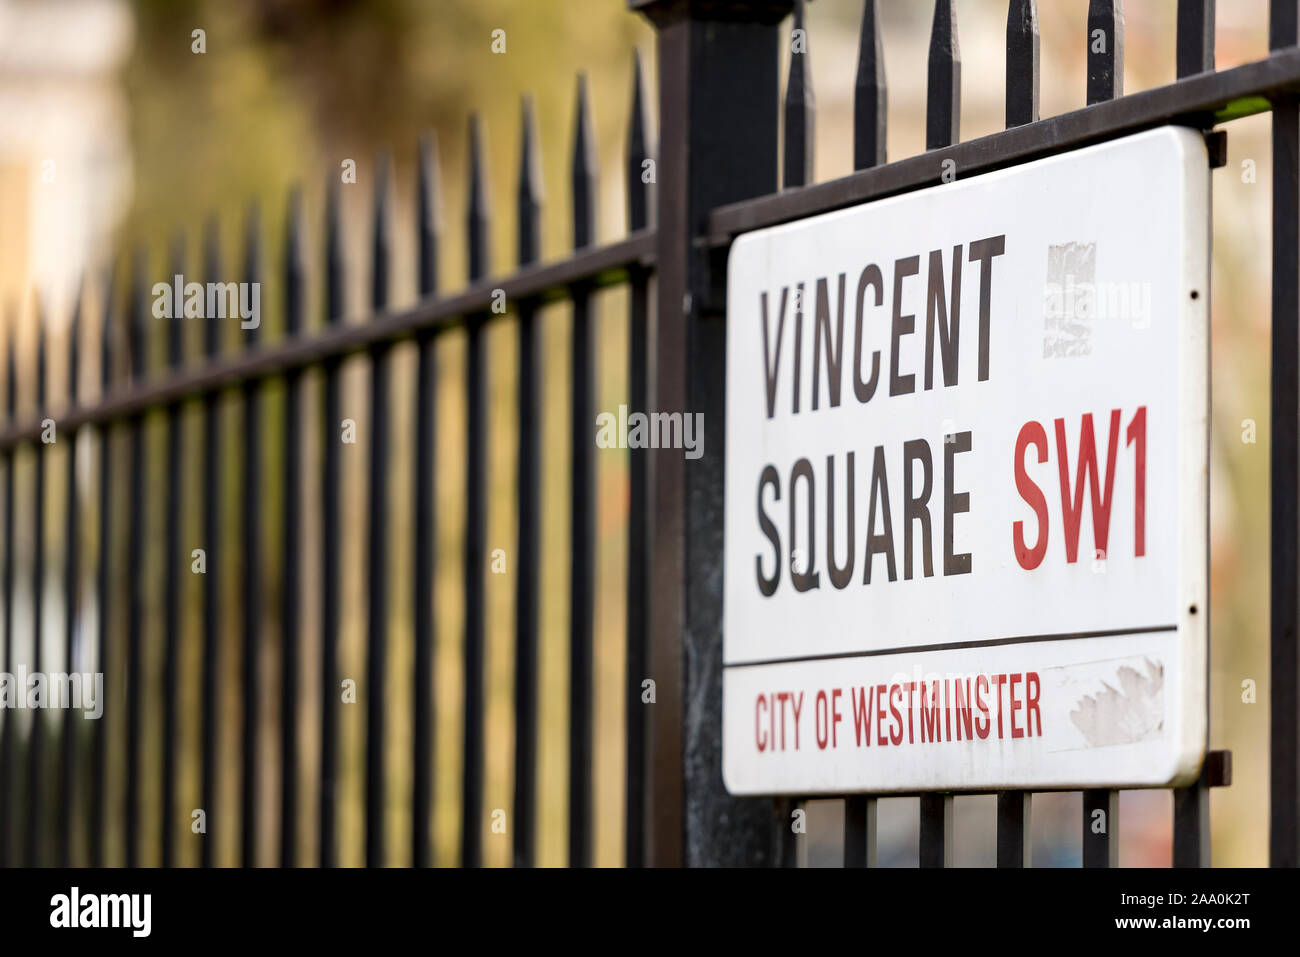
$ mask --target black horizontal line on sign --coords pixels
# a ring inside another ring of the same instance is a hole
[[[866,651],[833,653],[724,663],[724,668],[736,668],[810,661],[871,657],[894,654],[931,652],[1027,643],[1124,636],[1129,635],[1176,631],[1178,625],[1160,625],[1147,627],[1066,633],[1033,635],[983,640],[908,646]]]

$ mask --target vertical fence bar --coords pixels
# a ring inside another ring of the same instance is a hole
[[[1270,482],[1270,865],[1277,867],[1300,867],[1300,726],[1300,559],[1297,552],[1300,535],[1300,439],[1297,428],[1300,411],[1300,258],[1300,99],[1289,95],[1272,101],[1272,158],[1273,198]],[[1296,0],[1270,0],[1269,42],[1271,51],[1296,46],[1300,38],[1300,12]]]
[[[804,16],[804,0],[794,0],[788,80],[784,108],[784,151],[782,177],[782,188],[789,188],[812,183],[815,151],[814,132],[815,109],[808,49],[809,43]],[[774,807],[783,836],[790,835],[781,845],[780,866],[793,869],[799,866],[800,841],[794,834],[791,825],[792,815],[804,813],[804,802],[797,799],[778,799]]]
[[[387,656],[387,488],[389,409],[389,345],[383,342],[370,349],[371,373],[371,434],[368,487],[369,540],[368,555],[367,729],[365,838],[367,866],[384,866],[385,732],[385,695]],[[378,161],[374,201],[373,228],[371,305],[374,316],[382,314],[388,306],[389,252],[387,193],[390,161],[386,155]]]
[[[779,867],[792,869],[800,866],[801,850],[806,854],[806,809],[804,800],[796,798],[779,798],[774,803],[773,811],[777,819],[782,839],[780,843],[780,856],[777,862]],[[804,831],[796,831],[793,823],[798,815],[802,815]]]
[[[936,0],[929,47],[927,82],[926,148],[930,150],[952,145],[960,141],[960,110],[961,62],[953,0]]]
[[[112,488],[112,429],[108,422],[98,428],[99,460],[99,502],[98,527],[99,547],[96,588],[96,614],[97,634],[96,669],[105,676],[105,695],[111,684],[112,673],[109,652],[111,576]],[[92,867],[102,867],[106,857],[107,782],[107,754],[111,709],[106,703],[103,715],[95,722],[92,764],[91,804],[88,835]],[[113,309],[115,301],[115,271],[111,263],[106,270],[103,304],[100,320],[100,400],[111,393],[115,366]],[[6,535],[11,525],[12,496],[10,487],[6,495]],[[9,356],[10,364],[9,381],[13,382],[11,338]],[[12,556],[12,549],[7,545],[7,555]],[[10,603],[6,592],[6,613]]]
[[[1090,789],[1083,792],[1082,862],[1084,867],[1118,867],[1119,829],[1119,791],[1107,789]]]
[[[854,170],[866,169],[886,162],[887,107],[887,88],[884,67],[883,46],[876,0],[865,0],[861,24],[854,101]],[[844,800],[844,866],[848,868],[875,867],[877,863],[877,806],[875,797],[857,794]]]
[[[877,867],[877,832],[878,828],[877,798],[866,795],[854,795],[844,800],[844,867],[849,868]]]
[[[1040,64],[1040,39],[1036,0],[1011,0],[1008,10],[1006,44],[1005,121],[1007,129],[1039,120]]]
[[[1175,789],[1173,795],[1174,822],[1173,833],[1173,862],[1175,867],[1208,867],[1210,863],[1209,818],[1209,786],[1204,767],[1198,781],[1189,787]],[[1214,71],[1215,0],[1179,0],[1177,10],[1176,69],[1178,78]]]
[[[18,457],[12,448],[4,453],[4,667],[13,672],[13,569],[14,565],[13,526],[14,464]],[[5,330],[5,419],[11,422],[17,417],[18,407],[17,312],[10,311],[9,328]],[[12,785],[0,789],[0,866],[8,867],[14,864],[13,842],[13,818],[17,808]],[[16,732],[14,714],[12,710],[4,718],[4,729],[0,733],[0,774],[6,782],[18,780],[14,768],[14,736]]]
[[[78,637],[79,589],[80,510],[76,482],[78,433],[73,429],[69,435],[65,459],[66,519],[64,542],[64,593],[65,601],[64,668],[70,674],[85,671],[79,655]],[[80,809],[75,806],[77,787],[78,728],[75,709],[64,708],[62,736],[61,800],[63,814],[58,826],[59,846],[57,859],[59,866],[66,867],[71,864]],[[84,278],[78,288],[67,338],[68,381],[66,393],[68,408],[77,405],[81,330],[85,291]]]
[[[484,644],[484,569],[486,526],[487,429],[486,360],[484,338],[485,316],[475,316],[468,319],[467,366],[467,402],[466,523],[464,565],[465,585],[465,632],[464,663],[465,695],[461,856],[462,866],[477,867],[481,860],[481,823],[484,757],[483,670]],[[471,284],[487,277],[490,221],[482,121],[476,114],[470,121],[470,187],[466,226],[467,230],[469,279]]]
[[[597,494],[593,435],[596,376],[594,334],[589,287],[581,285],[572,289],[573,313],[571,368],[572,377],[571,474],[570,689],[569,866],[584,867],[591,863],[592,759],[592,666],[594,630],[595,542],[595,499]],[[597,164],[586,77],[580,74],[575,115],[575,135],[572,159],[573,212],[573,246],[578,251],[595,241]]]
[[[1176,46],[1176,73],[1179,78],[1215,70],[1215,0],[1178,0]]]
[[[258,748],[260,713],[259,671],[262,571],[261,550],[262,394],[262,380],[253,378],[246,381],[242,389],[243,423],[242,490],[240,507],[242,515],[242,643],[241,655],[243,696],[241,798],[241,835],[240,856],[243,866],[256,866],[259,834],[258,792],[259,771]],[[260,213],[255,201],[249,208],[246,223],[243,270],[244,279],[249,285],[260,284]],[[259,336],[260,323],[243,328],[244,338],[240,346],[249,352],[256,349]]]
[[[147,472],[145,466],[146,442],[144,413],[136,413],[129,420],[128,536],[127,651],[126,867],[136,867],[140,858],[141,773],[144,659],[144,533]],[[142,248],[136,256],[128,317],[132,382],[144,382],[148,368],[147,305],[147,256]]]
[[[433,799],[435,756],[434,717],[434,624],[432,594],[435,586],[436,538],[436,505],[435,466],[437,359],[435,335],[427,329],[417,334],[416,443],[414,498],[414,580],[413,584],[415,663],[413,753],[413,864],[417,867],[428,867],[433,861],[430,827]],[[440,213],[440,179],[436,139],[431,134],[422,140],[420,149],[417,217],[420,299],[431,297],[437,290]]]
[[[953,866],[954,850],[954,796],[946,793],[929,793],[920,796],[919,866],[923,868],[940,868]]]
[[[883,46],[876,0],[865,0],[861,28],[854,100],[854,169],[859,170],[886,163],[887,89],[884,67]]]
[[[44,524],[45,510],[45,475],[46,469],[45,440],[33,443],[34,467],[32,573],[32,670],[37,674],[43,672],[43,586],[45,574]],[[45,721],[41,710],[34,710],[32,716],[28,746],[28,782],[26,800],[25,860],[28,868],[43,864],[44,758]],[[34,317],[37,328],[36,385],[35,407],[38,415],[45,416],[47,397],[47,334],[44,310],[39,301],[34,301]]]
[[[794,869],[800,866],[801,850],[806,857],[806,810],[802,799],[777,799],[774,808],[782,833],[778,866],[782,868]],[[795,831],[793,825],[796,813],[802,814],[804,824],[803,839],[801,840]]]
[[[795,0],[791,40],[789,69],[784,112],[785,121],[784,136],[783,187],[788,188],[806,185],[813,181],[815,103],[808,59],[808,39],[804,16],[804,0]]]
[[[297,861],[299,709],[299,671],[301,667],[301,622],[302,572],[300,491],[302,482],[301,420],[302,412],[302,371],[296,367],[285,374],[285,453],[282,492],[283,509],[281,533],[284,562],[281,602],[282,641],[280,865],[293,868]],[[294,188],[290,194],[285,236],[284,291],[286,338],[292,340],[301,335],[305,313],[306,270],[301,190]]]
[[[200,858],[202,867],[212,866],[215,861],[216,836],[222,824],[217,808],[220,695],[221,591],[222,576],[221,501],[224,489],[222,478],[222,440],[220,394],[214,391],[204,395],[202,410],[203,440],[201,462],[203,481],[202,545],[205,555],[202,602],[203,606],[202,721],[203,732],[202,751],[201,799],[207,828],[201,839]],[[208,222],[205,235],[204,271],[209,282],[222,282],[219,226],[215,217]],[[204,352],[209,361],[215,360],[221,351],[221,326],[217,321],[204,322]]]
[[[340,359],[332,357],[324,363],[322,439],[322,573],[321,710],[319,840],[320,866],[333,867],[337,862],[336,832],[338,757],[337,750],[340,691],[338,672],[339,616],[339,592],[342,586],[339,553],[340,469]],[[331,326],[341,323],[344,315],[344,262],[337,180],[331,179],[327,195],[326,224],[326,323]]]
[[[1173,789],[1173,867],[1210,867],[1209,799],[1210,782],[1207,774],[1212,757],[1208,756],[1197,781],[1191,786]]]
[[[646,460],[643,449],[629,449],[629,495],[626,626],[626,680],[625,865],[639,868],[645,863],[646,759],[646,704],[642,702],[642,682],[646,676],[647,550],[649,513]],[[649,225],[650,189],[645,179],[647,159],[652,161],[651,136],[647,117],[641,59],[638,51],[634,62],[633,95],[626,154],[626,182],[629,233],[644,229]],[[628,361],[629,405],[632,411],[647,412],[648,338],[648,271],[638,267],[629,274],[629,328]]]
[[[1031,832],[1031,793],[1024,791],[1004,791],[997,794],[997,866],[1001,868],[1031,867],[1032,855],[1032,843],[1028,836]]]
[[[536,799],[536,772],[540,533],[540,481],[541,411],[544,400],[536,302],[526,300],[518,304],[519,349],[518,412],[519,419],[517,491],[518,509],[518,552],[516,559],[515,738],[514,783],[514,866],[527,867],[534,863]],[[542,179],[534,106],[530,98],[522,106],[522,141],[518,189],[518,263],[522,268],[540,259]]]
[[[1121,96],[1123,91],[1124,18],[1121,0],[1090,0],[1087,25],[1087,104],[1091,105]],[[1106,862],[1117,859],[1118,793],[1101,790],[1088,790],[1083,793],[1083,866],[1108,866]],[[1105,811],[1105,832],[1098,835],[1093,832],[1093,811]]]
[[[1121,96],[1123,91],[1124,18],[1121,0],[1090,0],[1087,23],[1087,104],[1090,105]]]
[[[164,632],[162,794],[161,829],[162,867],[173,867],[176,816],[178,695],[180,630],[180,590],[179,571],[182,560],[181,529],[182,408],[180,403],[170,403],[166,410],[166,460],[164,584]],[[183,358],[183,313],[179,302],[174,302],[172,318],[168,322],[167,349],[168,366],[174,372],[180,368]],[[183,276],[185,264],[184,240],[182,235],[173,244],[171,278]]]
[[[1011,0],[1008,10],[1006,38],[1005,123],[1007,129],[1039,120],[1040,64],[1040,39],[1036,0]],[[1029,867],[1031,862],[1032,841],[1028,839],[1032,796],[1025,791],[1006,791],[997,794],[997,867]]]
[[[15,553],[13,528],[15,483],[14,474],[16,455],[12,448],[5,451],[4,511],[4,667],[12,672],[14,666],[13,613]],[[6,421],[13,422],[16,417],[16,340],[17,316],[11,312],[6,334],[6,366],[5,409]],[[0,787],[0,867],[13,865],[12,849],[14,802],[13,787]],[[0,730],[0,777],[6,782],[16,781],[14,758],[15,716],[12,711],[2,716],[3,724]]]

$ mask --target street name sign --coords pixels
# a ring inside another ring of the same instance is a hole
[[[819,794],[940,790],[1170,786],[1193,781],[1204,757],[1207,721],[1209,162],[1201,134],[1170,126],[1010,168],[953,182],[743,235],[728,259],[724,583],[723,774],[735,794]]]

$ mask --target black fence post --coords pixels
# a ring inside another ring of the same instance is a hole
[[[657,303],[650,320],[651,372],[648,385],[648,409],[703,415],[705,455],[688,463],[680,450],[658,449],[649,456],[649,669],[657,691],[651,715],[651,772],[648,861],[656,865],[767,864],[780,861],[784,829],[773,832],[771,802],[735,799],[726,794],[721,775],[722,551],[725,329],[720,288],[725,271],[693,242],[713,207],[773,192],[777,188],[779,22],[793,10],[793,0],[630,0],[630,7],[648,16],[658,31],[661,140],[658,170]]]
[[[1277,867],[1300,866],[1300,732],[1296,723],[1300,709],[1300,594],[1295,586],[1300,576],[1300,489],[1297,485],[1297,470],[1300,466],[1300,398],[1296,386],[1300,355],[1300,263],[1297,258],[1300,225],[1300,99],[1289,95],[1272,101],[1272,166],[1273,188],[1271,410],[1270,463],[1271,478],[1270,689],[1270,865]],[[1300,6],[1293,0],[1271,0],[1269,34],[1271,52],[1296,45],[1300,38]]]

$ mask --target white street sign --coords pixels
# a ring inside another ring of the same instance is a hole
[[[728,789],[737,794],[895,792],[937,789],[1132,787],[1188,783],[1198,772],[1206,741],[1209,164],[1201,135],[1171,126],[1070,153],[745,235],[730,253],[727,309],[723,772]]]

